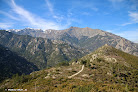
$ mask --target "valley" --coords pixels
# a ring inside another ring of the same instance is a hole
[[[3,30],[0,31],[0,42],[1,46],[0,63],[5,65],[1,69],[1,75],[0,92],[10,88],[17,89],[27,89],[27,91],[32,92],[37,91],[42,92],[46,91],[47,92],[58,92],[56,91],[63,92],[94,92],[101,91],[112,92],[119,91],[117,92],[128,91],[132,91],[136,92],[138,90],[137,83],[138,79],[137,68],[138,63],[137,50],[137,44],[136,44],[118,36],[113,35],[100,30],[94,30],[87,28],[88,29],[93,32],[93,36],[89,37],[88,33],[81,33],[78,35],[73,36],[75,31],[80,30],[80,28],[75,28],[73,27],[66,30],[67,33],[62,32],[64,35],[67,34],[66,37],[65,36],[61,39],[46,38],[44,37],[34,37],[27,32],[33,32],[36,34],[43,31],[32,31],[32,29],[26,30],[27,34],[20,34],[15,32],[11,32]],[[59,35],[57,32],[57,36],[52,37],[58,37]],[[82,30],[86,31],[86,27]],[[121,43],[117,42],[119,41],[124,41]],[[118,45],[120,49],[116,49]],[[7,72],[6,76],[3,72]],[[18,31],[21,32],[23,31]]]
[[[138,92],[138,0],[0,0],[0,92]]]
[[[33,72],[29,75],[21,76],[17,76],[7,80],[3,81],[0,85],[1,90],[3,90],[6,88],[19,88],[26,89],[30,92],[34,92],[34,90],[41,92],[45,91],[52,92],[58,92],[56,91],[65,92],[65,91],[69,92],[73,91],[74,92],[78,92],[83,91],[81,92],[87,91],[85,92],[108,91],[106,92],[117,91],[121,92],[124,91],[132,91],[136,92],[138,90],[137,87],[137,80],[138,78],[137,73],[138,57],[125,53],[110,46],[106,44],[93,52],[81,58],[76,61],[69,62],[69,64],[65,63],[65,62],[58,65],[54,67],[48,69],[44,69],[39,71]],[[10,84],[14,83],[13,84],[13,85]],[[6,84],[6,86],[3,85]]]

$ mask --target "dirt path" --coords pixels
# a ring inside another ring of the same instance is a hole
[[[71,78],[77,75],[83,71],[84,67],[84,65],[82,65],[82,69],[78,72],[68,77],[69,78]]]

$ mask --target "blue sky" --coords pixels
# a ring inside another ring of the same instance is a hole
[[[135,42],[138,42],[138,0],[0,0],[0,29],[22,29],[27,27],[41,29],[65,29],[71,27],[69,26],[81,27],[79,28],[89,27],[93,29],[99,29],[113,33]]]

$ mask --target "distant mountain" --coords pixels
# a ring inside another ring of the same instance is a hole
[[[81,58],[76,61],[72,62],[71,61],[69,65],[67,64],[61,64],[65,66],[59,66],[43,70],[36,72],[34,72],[29,75],[23,77],[15,78],[12,79],[8,81],[4,81],[4,82],[0,84],[0,90],[2,91],[6,89],[4,88],[13,88],[22,87],[23,89],[27,89],[27,91],[32,92],[36,91],[43,92],[94,92],[137,92],[138,90],[137,84],[138,78],[138,57],[125,53],[110,46],[106,44],[93,52]],[[73,75],[76,75],[71,78],[69,77]],[[16,82],[17,79],[21,81]]]
[[[24,74],[28,74],[34,71],[38,70],[38,69],[34,64],[29,62],[25,59],[23,57],[19,56],[14,52],[10,51],[9,49],[4,47],[1,45],[0,46],[0,81],[7,78],[11,77],[12,75],[18,73],[20,75],[24,73]]]
[[[59,62],[66,61],[70,61],[70,60],[78,58],[83,56],[87,54],[88,52],[82,49],[79,49],[70,45],[69,45],[64,42],[55,40],[51,40],[44,38],[37,38],[26,35],[19,35],[9,32],[1,30],[0,33],[0,43],[4,46],[9,48],[10,50],[15,52],[20,56],[24,57],[27,61],[31,62],[36,65],[39,69],[43,69],[44,68],[53,66],[59,63]]]
[[[87,28],[70,27],[69,29],[61,30],[52,30],[52,29],[41,31],[43,30],[37,29],[32,29],[28,28],[20,30],[8,30],[17,34],[24,35],[30,35],[34,37],[41,37],[50,39],[59,40],[63,41],[77,47],[79,47],[93,51],[102,46],[105,44],[111,45],[112,46],[125,52],[138,56],[138,44],[132,42],[119,36],[113,34],[99,29],[93,29],[86,27]]]

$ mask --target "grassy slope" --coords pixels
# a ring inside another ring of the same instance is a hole
[[[58,92],[56,91],[63,92],[86,92],[95,91],[93,92],[102,91],[106,91],[110,92],[113,91],[118,91],[120,92],[128,90],[128,86],[127,88],[126,85],[119,84],[105,83],[101,81],[101,82],[99,81],[95,82],[91,80],[91,81],[86,78],[79,79],[78,80],[79,76],[75,77],[76,78],[69,79],[64,75],[68,74],[70,75],[75,73],[75,67],[78,67],[78,65],[74,65],[73,67],[71,66],[74,69],[71,71],[64,71],[63,76],[59,73],[63,72],[62,70],[57,67],[56,68],[47,69],[46,71],[42,71],[36,72],[34,74],[26,76],[16,77],[10,80],[8,80],[2,83],[0,86],[6,84],[6,86],[1,89],[1,92],[8,88],[26,89],[30,92],[34,92],[35,90],[35,83],[36,85],[36,90],[40,92]],[[61,68],[63,69],[67,68],[70,69],[70,67],[68,66],[64,67]],[[52,78],[53,75],[55,76],[55,75],[59,77],[54,78],[54,77]],[[49,75],[51,77],[47,78],[45,77]],[[78,70],[80,69],[79,67]],[[55,69],[55,72],[54,70]]]
[[[37,91],[42,92],[58,92],[56,91],[65,92],[94,92],[101,91],[110,92],[114,92],[118,91],[119,92],[132,91],[137,92],[138,90],[137,85],[138,73],[137,69],[138,61],[137,63],[138,57],[133,56],[113,48],[109,46],[103,46],[94,52],[90,54],[83,57],[76,62],[72,62],[69,66],[66,64],[64,64],[68,66],[59,66],[39,71],[40,72],[33,72],[31,75],[18,77],[19,76],[17,76],[10,80],[8,80],[0,84],[1,91],[6,88],[19,88],[28,89],[29,92],[34,92],[35,88],[35,82]],[[82,63],[86,65],[84,69],[80,74],[76,76],[71,79],[68,79],[67,77],[77,72],[81,69]],[[92,56],[92,55],[100,53],[98,57],[91,62]],[[114,58],[118,61],[116,63],[113,59],[109,60],[105,60],[108,58]],[[6,86],[3,85],[7,84],[6,85]]]

